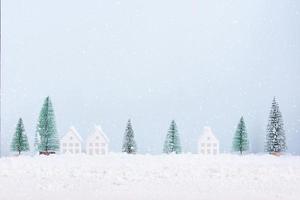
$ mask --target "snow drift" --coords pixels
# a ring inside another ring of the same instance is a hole
[[[83,155],[60,155],[29,157],[25,156],[0,158],[0,200],[14,200],[18,199],[27,200],[51,200],[55,199],[74,200],[97,200],[101,199],[110,200],[141,200],[176,199],[195,200],[204,199],[257,200],[274,199],[295,200],[300,198],[300,156],[289,156],[277,157],[265,155],[260,156],[256,155],[240,156],[231,155],[207,156],[184,154],[186,155],[134,155],[111,154],[99,157]]]

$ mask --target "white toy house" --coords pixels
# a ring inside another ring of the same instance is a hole
[[[70,127],[70,128],[66,135],[62,137],[62,138],[60,141],[60,145],[61,153],[66,154],[64,153],[74,154],[78,154],[82,152],[82,139],[80,135],[78,133],[74,127]]]
[[[100,126],[96,126],[94,132],[91,133],[88,137],[86,141],[86,153],[89,155],[103,155],[108,153],[108,147],[109,141],[107,137]]]
[[[210,127],[205,127],[203,133],[199,138],[198,145],[198,153],[204,155],[215,155],[219,154],[219,141],[213,133]]]

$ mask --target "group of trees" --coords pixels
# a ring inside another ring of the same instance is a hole
[[[181,148],[179,136],[177,128],[177,126],[174,120],[171,123],[164,145],[163,152],[167,154],[174,153],[178,154],[181,153]],[[132,127],[131,120],[129,120],[127,124],[127,126],[124,137],[123,141],[122,152],[124,152],[130,154],[135,154],[137,151],[137,146],[134,137],[134,132]]]
[[[34,145],[35,150],[43,154],[48,155],[59,150],[59,140],[57,136],[57,132],[54,112],[51,100],[48,96],[45,100],[40,113],[35,136]],[[285,134],[283,127],[283,121],[279,106],[275,98],[274,97],[270,113],[266,138],[265,151],[271,154],[279,154],[287,150]],[[241,154],[249,150],[249,141],[245,122],[243,117],[241,117],[234,136],[233,141],[232,150]],[[174,153],[179,154],[182,152],[179,135],[176,122],[173,120],[166,136],[163,149],[163,153],[168,154]],[[29,146],[28,139],[25,133],[25,130],[22,118],[20,118],[17,124],[16,130],[11,143],[11,150],[20,154],[25,151],[29,151]],[[130,154],[137,154],[137,145],[134,137],[134,133],[131,121],[129,119],[125,132],[123,141],[122,152]]]
[[[271,110],[269,116],[269,121],[267,126],[267,130],[265,147],[265,151],[271,154],[278,155],[279,155],[287,150],[286,140],[285,133],[283,126],[284,126],[281,112],[280,112],[278,103],[277,102],[275,96],[272,103]],[[238,125],[233,141],[233,151],[238,152],[241,154],[249,150],[249,143],[248,136],[244,119],[242,116]]]
[[[45,154],[47,155],[54,152],[59,150],[59,140],[57,136],[57,132],[54,112],[53,108],[52,103],[49,97],[47,97],[44,102],[44,103],[40,112],[39,118],[36,131],[34,144],[35,150],[40,152],[41,154]],[[20,118],[18,122],[14,136],[12,140],[11,146],[11,150],[17,152],[20,154],[24,151],[30,151],[29,146],[28,139],[25,133],[25,130],[22,118]]]

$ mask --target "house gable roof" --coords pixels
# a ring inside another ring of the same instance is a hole
[[[102,129],[101,126],[95,126],[95,128],[93,132],[88,136],[87,141],[93,138],[98,135],[104,139],[106,143],[109,143],[109,139],[108,138]]]
[[[68,136],[68,135],[73,134],[78,140],[82,142],[83,140],[81,136],[79,134],[75,128],[76,127],[71,126],[69,129],[69,131],[61,138],[64,139]]]
[[[211,128],[209,127],[204,127],[203,134],[200,135],[199,140],[200,141],[215,141],[219,142],[219,141],[215,135],[213,133]],[[206,139],[209,138],[209,140]]]

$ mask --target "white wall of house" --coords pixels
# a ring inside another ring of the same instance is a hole
[[[64,153],[74,154],[78,154],[82,152],[82,139],[80,135],[78,133],[74,127],[71,127],[67,133],[67,134],[62,137],[60,141],[60,149],[61,153],[66,154]]]
[[[218,155],[219,153],[219,141],[215,135],[213,133],[210,127],[205,127],[203,133],[199,138],[198,143],[198,153],[204,155]]]
[[[108,147],[109,141],[107,137],[100,126],[96,126],[94,131],[90,134],[86,140],[86,153],[89,155],[103,155],[108,153]]]

